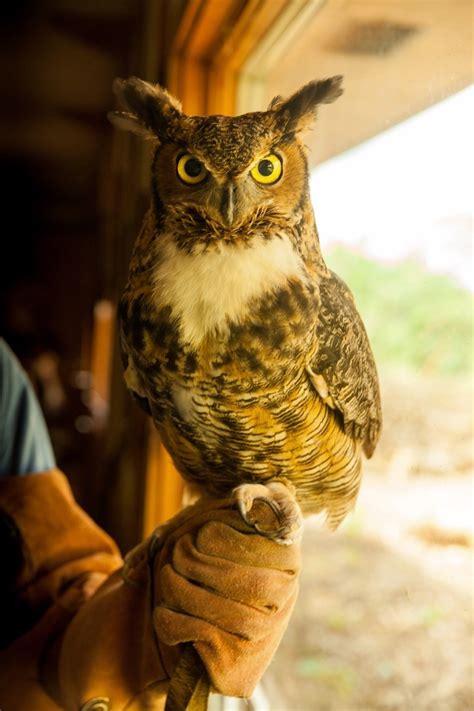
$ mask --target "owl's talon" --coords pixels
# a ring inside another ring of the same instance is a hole
[[[258,533],[271,539],[282,545],[291,545],[298,540],[299,536],[288,537],[288,532],[285,527],[281,527],[272,531],[271,532],[262,528],[256,523],[253,524],[253,526]]]
[[[247,516],[247,509],[243,502],[241,501],[237,501],[237,506],[242,519],[243,519],[245,523],[250,526],[253,525],[250,521]]]
[[[242,519],[250,526],[255,528],[258,532],[270,537],[270,533],[260,528],[256,522],[249,518],[248,513],[252,510],[254,502],[261,502],[270,507],[270,508],[280,523],[281,519],[281,513],[276,503],[270,499],[260,496],[253,499],[247,497],[241,500],[237,499],[237,505]],[[273,533],[280,531],[282,529],[279,529]]]
[[[270,538],[281,544],[290,545],[301,537],[302,515],[293,493],[283,482],[273,481],[267,485],[255,484],[245,484],[234,489],[233,494],[240,513],[244,521],[262,535]]]
[[[282,519],[282,514],[280,509],[275,501],[266,497],[260,496],[255,498],[252,504],[258,501],[260,501],[265,504],[269,506],[279,521],[283,520]]]

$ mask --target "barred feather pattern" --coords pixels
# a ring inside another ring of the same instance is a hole
[[[167,448],[173,453],[176,465],[189,481],[213,495],[224,495],[239,483],[258,482],[283,478],[289,480],[295,486],[297,499],[304,514],[326,511],[329,526],[334,529],[355,505],[361,477],[360,443],[345,433],[335,413],[323,403],[309,383],[304,371],[282,384],[281,392],[285,394],[277,399],[264,392],[248,397],[243,394],[230,400],[219,397],[217,392],[202,393],[194,397],[195,417],[200,425],[184,424],[176,415],[165,419],[160,429]],[[152,413],[157,412],[152,402]]]
[[[316,333],[320,344],[313,365],[314,369],[324,377],[330,394],[336,406],[343,415],[345,432],[362,441],[364,452],[368,458],[372,456],[379,437],[381,425],[381,406],[376,369],[365,327],[358,313],[351,293],[341,278],[333,272],[329,272],[328,276],[320,280],[321,306]]]
[[[163,441],[183,477],[198,489],[211,495],[224,495],[240,483],[265,481],[277,478],[287,479],[294,484],[298,501],[304,514],[326,511],[328,525],[334,529],[355,504],[361,477],[361,453],[364,436],[350,427],[352,412],[344,415],[344,396],[333,384],[339,382],[336,376],[329,382],[331,394],[340,396],[335,409],[323,401],[308,376],[307,365],[321,363],[323,373],[330,340],[325,336],[321,313],[327,319],[332,307],[323,284],[323,275],[331,280],[330,272],[317,263],[306,265],[306,279],[288,278],[279,288],[268,291],[253,300],[245,317],[220,332],[209,333],[198,346],[191,346],[181,338],[179,321],[163,297],[161,303],[150,287],[150,271],[156,269],[165,240],[164,235],[156,236],[153,217],[148,215],[132,264],[130,279],[120,306],[124,366],[139,384],[137,394],[145,397]],[[358,317],[351,299],[346,303],[346,316],[352,322]],[[346,347],[346,368],[351,358]]]

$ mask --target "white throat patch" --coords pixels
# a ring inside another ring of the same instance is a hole
[[[197,348],[209,333],[226,331],[230,323],[238,322],[246,317],[252,300],[285,285],[289,278],[304,279],[305,274],[302,262],[287,236],[280,236],[268,240],[256,236],[248,246],[221,244],[219,250],[191,255],[179,250],[171,239],[167,240],[163,234],[161,261],[154,275],[154,295],[158,306],[171,306],[173,316],[179,319],[182,340]]]

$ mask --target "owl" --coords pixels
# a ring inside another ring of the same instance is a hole
[[[314,122],[319,104],[332,102],[341,95],[341,76],[310,82],[287,100],[277,96],[266,110],[235,116],[189,116],[182,112],[179,102],[162,87],[134,78],[116,80],[113,87],[123,110],[110,113],[112,123],[152,140],[154,153],[151,168],[151,203],[133,252],[128,281],[119,306],[121,347],[127,387],[151,415],[163,441],[184,479],[198,492],[223,497],[240,485],[243,492],[273,483],[290,482],[303,514],[325,512],[329,526],[335,528],[355,503],[360,484],[362,452],[371,457],[382,425],[377,373],[367,335],[348,286],[324,263],[309,195],[307,161],[301,133]],[[240,509],[246,511],[243,494]]]

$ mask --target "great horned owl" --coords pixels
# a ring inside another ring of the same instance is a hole
[[[327,268],[321,254],[308,188],[308,166],[300,134],[315,118],[317,105],[334,101],[342,93],[340,76],[309,83],[287,100],[276,96],[267,110],[236,116],[187,116],[176,99],[159,86],[133,78],[115,81],[114,89],[124,111],[111,113],[112,123],[152,139],[155,145],[151,179],[151,203],[133,253],[128,282],[120,304],[121,343],[127,386],[148,409],[179,471],[188,482],[212,495],[227,495],[237,484],[289,480],[295,486],[297,499],[304,513],[326,511],[329,526],[336,527],[356,501],[361,475],[361,449],[370,457],[379,437],[381,417],[377,374],[368,339],[351,294],[344,282]]]

